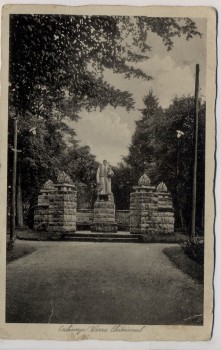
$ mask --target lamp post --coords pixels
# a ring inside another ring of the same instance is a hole
[[[180,130],[176,130],[177,136],[176,134],[177,138],[177,165],[176,174],[178,178],[179,175],[179,171],[180,155],[180,139],[183,135],[184,137],[184,132]]]

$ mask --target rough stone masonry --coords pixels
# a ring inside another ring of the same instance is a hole
[[[52,232],[56,237],[56,232],[58,235],[72,233],[76,231],[76,189],[71,180],[69,176],[62,171],[57,178],[57,183],[55,184],[50,180],[46,182],[38,197],[38,204],[35,211],[34,224],[34,228],[37,230],[44,230]]]
[[[156,187],[151,185],[150,180],[144,172],[138,182],[138,186],[134,186],[134,191],[130,197],[130,211],[127,216],[126,224],[130,227],[130,233],[143,235],[148,234],[155,235],[159,234],[163,235],[167,235],[174,232],[174,213],[171,195],[167,189],[166,185],[162,182]],[[38,199],[38,204],[35,211],[34,226],[35,230],[44,230],[52,233],[52,236],[59,236],[65,234],[76,232],[77,216],[77,208],[76,189],[70,178],[62,171],[58,177],[56,185],[51,180],[47,181],[41,190]],[[90,227],[92,232],[101,232],[105,233],[110,232],[116,233],[118,228],[118,223],[116,220],[116,214],[114,202],[112,198],[108,201],[102,201],[98,200],[95,202],[94,209],[91,215],[84,216],[84,225],[88,217],[88,228]]]
[[[145,173],[141,177],[138,182],[138,186],[134,186],[133,189],[136,191],[130,194],[130,233],[135,234],[169,234],[174,232],[174,211],[173,209],[171,195],[168,191],[166,185],[162,182],[156,187],[151,185],[149,177]]]

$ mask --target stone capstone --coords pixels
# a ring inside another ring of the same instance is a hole
[[[63,171],[62,171],[58,173],[57,182],[59,184],[71,184],[73,183],[70,177]]]
[[[149,186],[151,183],[149,177],[144,173],[140,178],[138,182],[138,185],[141,186]]]
[[[160,182],[156,189],[158,192],[162,192],[161,191],[165,192],[169,191],[167,189],[167,187],[164,182]]]
[[[54,190],[54,183],[49,179],[50,180],[46,181],[43,187],[43,189],[48,190]]]

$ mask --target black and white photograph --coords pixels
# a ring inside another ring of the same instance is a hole
[[[2,249],[6,261],[5,288],[4,327],[17,331],[16,337],[26,339],[100,339],[147,340],[165,337],[168,341],[180,336],[182,340],[207,340],[211,337],[213,310],[212,282],[213,272],[213,207],[215,96],[215,12],[209,8],[196,10],[182,9],[132,9],[99,7],[55,9],[51,6],[20,6],[6,8],[1,30],[5,24],[5,44],[3,52],[3,76],[7,83],[3,85],[6,145],[2,154],[6,161],[5,196],[7,207]],[[170,326],[170,333],[160,334],[160,327]],[[150,332],[148,326],[157,326],[158,332]],[[40,327],[39,333],[27,330]],[[48,325],[53,326],[47,334]]]

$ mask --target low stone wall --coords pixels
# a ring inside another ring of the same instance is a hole
[[[93,210],[91,209],[79,209],[77,210],[76,219],[77,229],[82,230],[90,230],[91,225],[93,221]]]
[[[115,218],[118,225],[118,229],[124,231],[129,231],[130,229],[130,210],[116,210],[115,214]]]
[[[50,221],[51,223],[49,227],[49,203],[41,206],[38,205],[35,210],[35,215],[34,226],[35,230],[42,231],[44,230],[48,231],[50,226],[51,229],[53,224],[55,227],[58,217],[52,213],[54,213],[53,204],[50,209]],[[76,229],[81,230],[90,230],[94,215],[93,213],[93,209],[77,209],[76,212]],[[115,213],[115,219],[119,230],[126,231],[130,230],[130,210],[117,210]],[[59,212],[59,207],[55,210]],[[60,202],[61,207],[63,202]],[[71,227],[71,231],[74,229]]]
[[[93,214],[93,209],[78,209],[77,212],[76,220],[77,224],[77,229],[82,230],[90,230],[91,225],[93,221],[94,213]],[[116,210],[115,213],[115,219],[118,226],[118,230],[127,231],[129,231],[130,227],[130,210]]]

